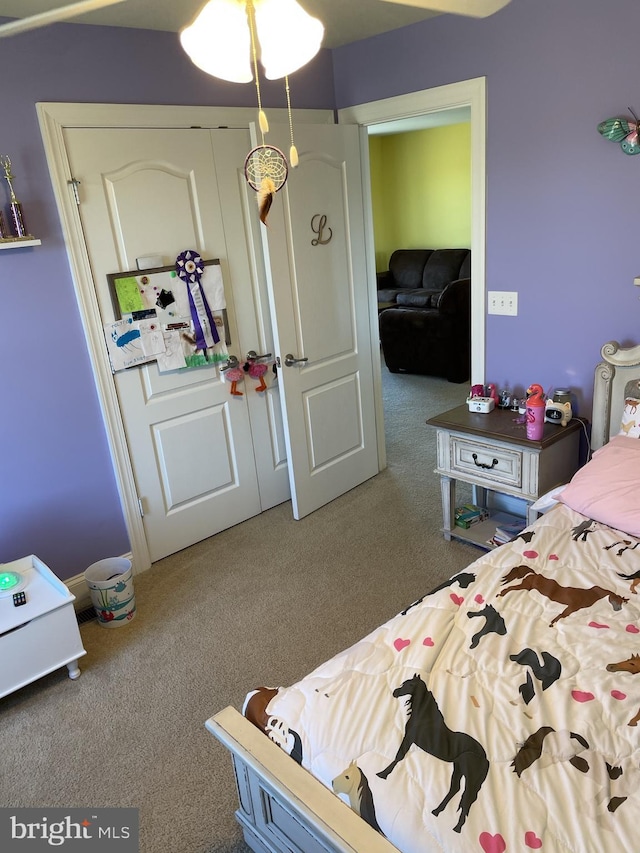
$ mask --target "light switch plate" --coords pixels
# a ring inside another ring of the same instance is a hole
[[[493,314],[515,316],[518,314],[518,292],[494,291],[488,291],[488,313]]]

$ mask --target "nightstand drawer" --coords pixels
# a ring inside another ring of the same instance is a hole
[[[495,443],[487,443],[477,440],[469,440],[452,434],[450,444],[450,462],[451,472],[480,478],[484,481],[508,486],[518,489],[522,486],[523,453],[519,449],[500,446]]]

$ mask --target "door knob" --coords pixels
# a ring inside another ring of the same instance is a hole
[[[308,361],[308,358],[296,358],[290,353],[285,356],[284,365],[290,367],[297,365],[302,364]]]
[[[239,366],[239,362],[236,356],[232,355],[229,355],[226,364],[220,367],[221,373],[229,369],[238,368]]]

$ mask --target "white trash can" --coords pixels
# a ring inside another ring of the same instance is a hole
[[[89,589],[93,606],[97,614],[99,623],[106,628],[118,627],[126,624],[134,618],[136,610],[131,561],[125,558],[107,558],[94,563],[86,569],[84,577]]]

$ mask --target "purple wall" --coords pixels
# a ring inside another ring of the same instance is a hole
[[[0,563],[34,552],[63,579],[74,576],[98,559],[127,552],[129,545],[48,171],[35,110],[38,101],[95,102],[236,106],[255,106],[254,87],[221,83],[196,69],[184,54],[175,34],[67,23],[2,40],[1,52],[4,83],[0,88],[2,123],[0,153],[11,156],[17,198],[22,202],[28,230],[43,241],[41,247],[0,251],[0,280],[3,329],[0,344]],[[296,74],[290,83],[294,108],[333,108],[333,80],[330,54],[324,50],[311,65]],[[265,106],[287,106],[282,81],[262,84],[262,95]],[[8,197],[6,183],[0,179],[0,205],[6,208]]]
[[[511,4],[490,18],[478,20],[446,15],[333,51],[336,106],[340,108],[481,76],[487,78],[487,289],[519,292],[519,317],[487,316],[487,380],[512,387],[539,381],[545,388],[569,386],[576,390],[583,415],[590,416],[593,375],[601,344],[613,338],[624,344],[639,343],[640,289],[633,286],[633,277],[640,274],[638,191],[640,184],[640,157],[625,156],[617,145],[602,139],[595,129],[600,120],[616,115],[628,115],[628,105],[640,114],[640,95],[632,64],[640,33],[640,4],[635,0],[512,0]]]
[[[547,388],[566,384],[575,389],[588,416],[593,372],[602,342],[614,338],[625,344],[638,342],[639,293],[631,282],[640,272],[637,190],[640,174],[640,157],[630,158],[595,132],[598,121],[640,106],[634,60],[640,28],[640,4],[635,0],[513,0],[509,6],[485,21],[446,15],[321,55],[291,81],[295,108],[342,107],[485,75],[488,95],[487,288],[519,291],[519,317],[487,317],[487,380],[522,387],[536,380]],[[16,177],[15,186],[30,230],[44,242],[40,248],[0,251],[0,283],[4,323],[0,344],[0,562],[36,552],[63,579],[81,572],[94,560],[128,551],[128,543],[36,116],[35,102],[50,101],[254,106],[253,87],[223,84],[193,68],[173,34],[68,23],[2,40],[2,138],[0,152],[11,156]],[[266,106],[285,106],[282,83],[263,84],[263,98]]]

